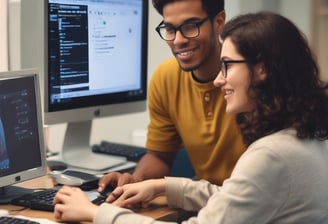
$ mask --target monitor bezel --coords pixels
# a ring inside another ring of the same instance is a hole
[[[44,125],[50,125],[67,123],[84,121],[93,120],[97,118],[107,117],[132,113],[145,112],[147,108],[148,63],[148,15],[149,5],[148,1],[142,1],[143,6],[142,25],[143,30],[142,33],[142,49],[141,56],[144,60],[141,67],[142,78],[141,83],[143,91],[143,95],[137,96],[139,97],[129,99],[125,98],[124,94],[116,94],[115,98],[111,98],[111,100],[106,102],[104,101],[96,105],[81,102],[80,107],[69,108],[72,106],[67,105],[61,108],[52,111],[49,107],[49,80],[48,73],[49,75],[48,58],[48,25],[49,27],[48,14],[49,0],[45,0],[44,3],[44,46],[44,68],[43,87],[44,91],[43,102]],[[103,100],[106,96],[105,94],[102,98]],[[108,94],[111,95],[115,95],[115,94]]]
[[[14,71],[4,72],[0,72],[0,80],[9,79],[19,79],[29,77],[33,77],[34,81],[34,85],[36,104],[37,119],[38,125],[39,145],[39,149],[41,160],[41,165],[30,169],[17,172],[1,177],[0,188],[9,186],[20,183],[25,181],[44,176],[46,175],[47,171],[46,155],[43,131],[42,113],[41,104],[40,85],[38,76],[39,72],[36,70],[29,69],[27,70]]]

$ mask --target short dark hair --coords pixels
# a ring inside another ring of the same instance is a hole
[[[213,18],[220,12],[224,10],[224,0],[201,0],[203,9],[207,12],[208,16],[212,19]],[[177,1],[182,1],[180,0],[152,0],[152,3],[154,7],[160,15],[163,15],[163,9],[166,4],[171,3]]]
[[[304,34],[289,20],[281,15],[270,12],[259,12],[240,15],[227,22],[221,32],[220,36],[222,40],[230,38],[240,55],[244,57],[251,71],[258,62],[263,64],[266,71],[267,77],[264,81],[254,81],[251,76],[252,81],[249,90],[249,94],[254,100],[256,105],[254,111],[237,115],[237,121],[240,127],[245,143],[249,144],[261,137],[286,128],[293,128],[297,130],[297,136],[300,138],[328,139],[328,84],[320,79],[318,66]]]

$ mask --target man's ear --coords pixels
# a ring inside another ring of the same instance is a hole
[[[216,34],[219,34],[225,23],[226,16],[225,11],[222,11],[220,12],[215,16],[213,21],[214,27]]]
[[[259,63],[255,66],[256,78],[257,79],[261,81],[265,80],[267,78],[267,74],[266,69],[263,63]]]

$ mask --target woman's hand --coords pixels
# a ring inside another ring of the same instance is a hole
[[[55,208],[54,212],[55,218],[59,221],[87,221],[92,222],[96,213],[98,206],[91,203],[85,194],[80,188],[64,186],[57,193],[54,199]]]
[[[148,205],[148,203],[156,197],[165,192],[165,179],[151,179],[153,180],[148,180],[136,183],[128,184],[118,187],[110,194],[107,201],[113,201],[113,204],[121,207],[125,207],[129,208],[134,207],[144,207]]]

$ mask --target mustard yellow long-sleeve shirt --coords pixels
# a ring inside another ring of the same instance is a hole
[[[199,83],[193,79],[191,72],[186,72],[181,69],[175,57],[162,63],[153,74],[149,86],[148,98],[150,117],[150,123],[148,127],[148,133],[146,147],[151,150],[161,152],[178,150],[183,145],[187,151],[190,159],[195,171],[197,178],[204,179],[216,184],[221,184],[223,180],[230,176],[232,170],[236,162],[245,149],[234,117],[225,113],[225,101],[221,93],[220,89],[215,87],[212,82],[204,83]]]

